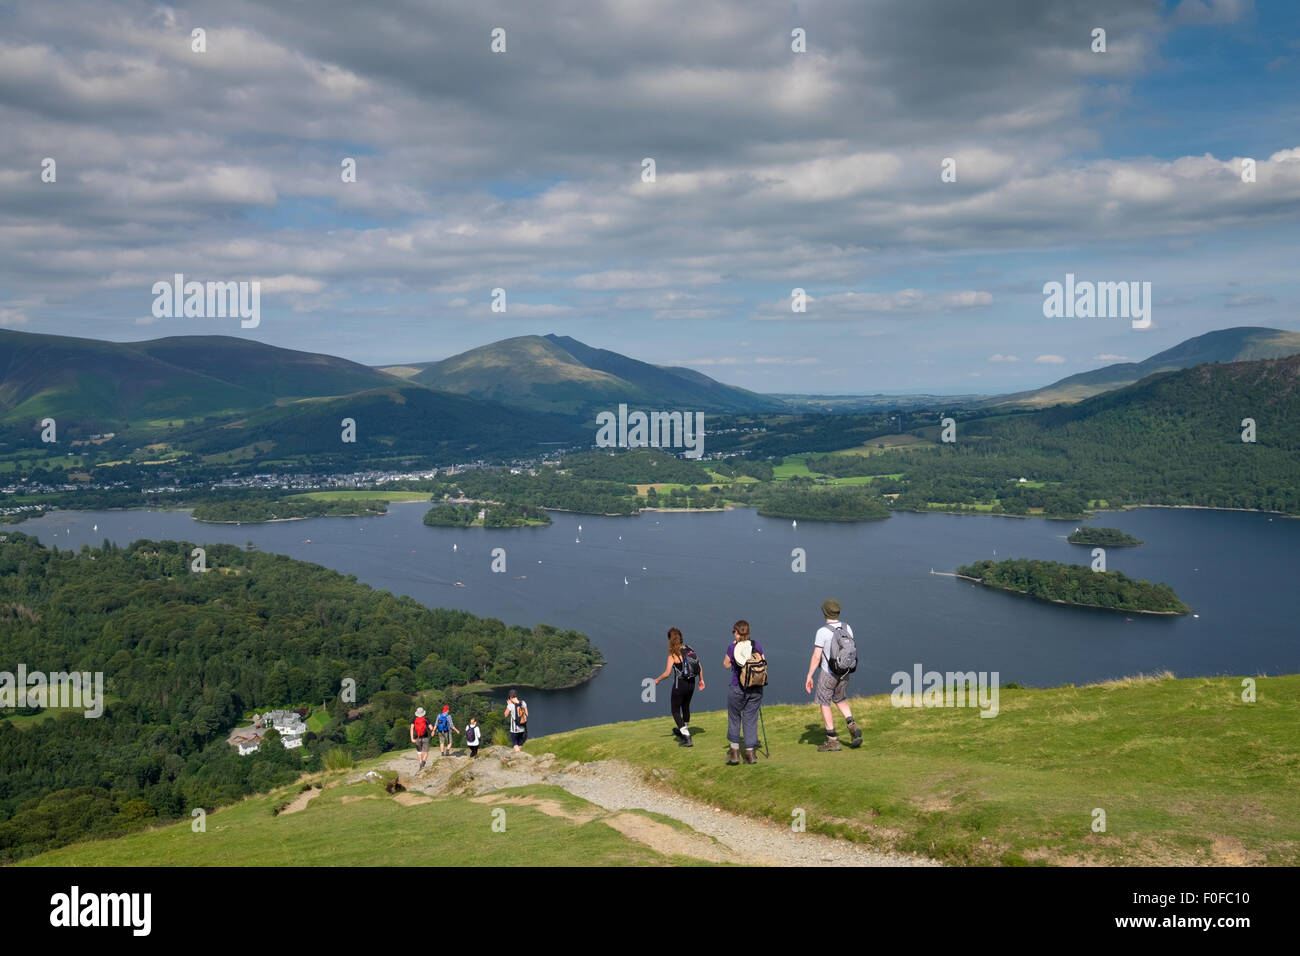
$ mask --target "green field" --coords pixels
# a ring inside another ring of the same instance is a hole
[[[504,817],[492,813],[499,807],[458,797],[416,798],[420,801],[406,806],[372,782],[345,783],[358,769],[313,776],[324,788],[300,810],[277,815],[272,812],[300,796],[302,783],[248,799],[207,815],[204,832],[194,832],[190,821],[114,839],[73,845],[23,861],[19,865],[52,866],[429,866],[594,866],[696,865],[697,860],[661,854],[625,836],[601,820],[611,815],[557,787],[531,786],[505,790]],[[505,831],[493,831],[494,819],[504,819]],[[663,817],[624,810],[661,823]],[[360,767],[378,766],[383,758]]]
[[[865,738],[861,749],[819,754],[823,734],[817,709],[810,705],[764,707],[763,715],[771,755],[754,766],[724,766],[726,715],[718,710],[694,716],[694,749],[677,748],[666,716],[588,728],[529,741],[531,754],[554,753],[562,761],[624,760],[677,791],[721,809],[763,817],[785,826],[802,809],[808,830],[888,850],[915,853],[957,865],[1298,865],[1300,859],[1300,675],[1256,678],[1257,701],[1242,702],[1242,678],[1183,679],[1163,675],[1049,689],[1001,688],[995,718],[971,708],[898,708],[887,695],[851,700]],[[209,814],[206,833],[192,833],[189,821],[112,840],[73,845],[24,861],[22,865],[632,865],[682,863],[626,838],[604,822],[612,815],[556,787],[534,786],[498,791],[489,796],[508,808],[507,834],[492,832],[490,803],[443,796],[405,806],[373,782],[346,782],[361,770],[391,762],[391,753],[355,768],[307,777],[325,788],[298,813],[272,814],[301,794],[301,782]],[[1105,811],[1105,832],[1094,831],[1097,809]]]
[[[1092,863],[1130,865],[1251,863],[1295,866],[1300,855],[1300,675],[1257,679],[1258,701],[1242,703],[1241,679],[1130,679],[1099,685],[1038,690],[1002,688],[998,717],[982,719],[974,708],[895,709],[887,695],[851,701],[866,738],[861,749],[819,754],[823,733],[815,707],[765,707],[763,711],[772,756],[755,767],[724,766],[726,713],[712,712],[694,717],[696,748],[682,751],[664,731],[667,718],[603,726],[542,738],[536,744],[564,759],[593,760],[613,757],[668,772],[672,787],[725,809],[764,816],[787,825],[795,808],[805,809],[810,830],[962,864]],[[1092,832],[1094,808],[1106,811],[1107,832]]]

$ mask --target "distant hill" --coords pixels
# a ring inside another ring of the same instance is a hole
[[[435,390],[413,383],[395,383],[349,395],[303,400],[265,407],[236,422],[204,423],[171,439],[195,454],[233,461],[309,457],[316,465],[408,456],[431,456],[450,461],[530,456],[561,447],[590,444],[592,434],[556,417]],[[355,421],[356,442],[343,443],[341,422],[346,417]]]
[[[62,425],[109,428],[129,423],[158,423],[246,413],[282,400],[345,394],[396,382],[391,376],[359,364],[330,356],[296,351],[229,336],[177,336],[135,343],[116,343],[80,338],[0,330],[0,421],[25,424],[50,415]]]
[[[504,404],[583,419],[596,409],[612,408],[621,402],[646,408],[683,409],[723,413],[777,411],[786,407],[780,400],[723,384],[690,369],[651,365],[611,351],[593,348],[567,336],[520,336],[485,345],[435,363],[398,367],[404,372],[420,368],[409,380],[447,391],[500,402]]]
[[[986,404],[992,406],[1012,405],[1038,407],[1078,401],[1137,382],[1153,374],[1209,363],[1222,363],[1281,358],[1300,353],[1300,332],[1254,327],[1237,327],[1207,333],[1190,339],[1140,362],[1121,363],[1069,376],[1043,388],[1004,395],[987,400]]]

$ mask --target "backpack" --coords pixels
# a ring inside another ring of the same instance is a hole
[[[855,641],[844,624],[840,622],[832,627],[833,635],[827,646],[826,651],[829,668],[834,675],[842,678],[856,671],[858,662],[857,650]]]
[[[756,689],[765,686],[767,682],[767,664],[764,655],[755,649],[748,660],[741,666],[738,678],[739,685],[745,689]]]
[[[414,718],[413,725],[414,734],[417,739],[421,739],[427,737],[429,733],[429,725],[427,719],[422,716]]]
[[[480,728],[476,725],[470,725],[466,730],[466,746],[478,746],[480,738]]]
[[[437,718],[435,724],[435,729],[440,732],[445,732],[451,730],[451,721],[448,713],[440,713]]]
[[[681,653],[681,661],[677,666],[683,683],[689,685],[697,681],[700,673],[699,659],[693,649],[688,645],[683,645]]]
[[[523,729],[525,727],[528,716],[527,706],[524,701],[520,700],[514,707],[514,722]]]

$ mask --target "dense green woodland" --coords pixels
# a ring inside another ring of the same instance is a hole
[[[121,833],[158,818],[179,818],[291,780],[305,770],[317,769],[326,750],[343,744],[359,757],[406,745],[414,692],[431,689],[426,707],[454,700],[457,723],[478,715],[489,739],[500,723],[499,711],[480,695],[459,696],[444,690],[476,681],[546,687],[568,686],[589,678],[602,659],[584,635],[541,625],[531,630],[457,611],[429,609],[316,565],[221,544],[207,548],[208,573],[190,573],[189,543],[138,541],[129,547],[59,551],[11,531],[0,544],[0,670],[102,671],[110,704],[98,720],[67,712],[20,727],[0,719],[0,862],[79,839]],[[224,739],[254,711],[326,703],[330,722],[296,751],[273,745],[241,758]],[[356,680],[356,702],[339,699],[344,677]]]
[[[544,510],[529,505],[513,504],[491,505],[482,508],[478,505],[461,505],[448,503],[434,505],[424,516],[423,523],[428,526],[449,527],[469,527],[476,521],[480,510],[484,511],[483,527],[498,528],[519,527],[531,524],[552,524],[551,519]]]
[[[192,517],[198,521],[254,523],[286,519],[331,516],[374,516],[386,514],[389,502],[381,500],[360,500],[354,499],[316,500],[304,497],[286,498],[265,498],[257,497],[204,503],[194,507]]]
[[[1024,559],[998,561],[982,560],[958,568],[956,573],[981,580],[984,585],[1022,592],[1036,598],[1073,604],[1092,605],[1114,610],[1186,613],[1190,610],[1167,585],[1152,583],[1144,579],[1133,579],[1117,571],[1096,572],[1087,566]]]
[[[783,518],[840,521],[858,521],[890,517],[888,508],[879,496],[861,487],[852,486],[820,488],[806,482],[792,480],[768,489],[757,499],[759,515]]]
[[[574,477],[581,479],[594,479],[633,484],[646,482],[665,483],[669,482],[690,485],[706,484],[712,480],[704,467],[693,461],[680,458],[669,452],[655,449],[637,448],[617,452],[601,451],[570,455],[563,458],[560,467]]]
[[[1083,527],[1070,534],[1067,539],[1072,544],[1109,547],[1129,547],[1143,545],[1143,541],[1118,529],[1099,527]]]

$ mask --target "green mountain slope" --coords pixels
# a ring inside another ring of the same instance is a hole
[[[25,424],[50,415],[61,425],[110,426],[130,421],[197,417],[257,406],[265,400],[261,392],[190,370],[182,369],[123,344],[68,337],[0,330],[0,421]]]
[[[287,399],[344,394],[394,383],[394,378],[359,364],[329,356],[284,349],[254,341],[226,336],[179,336],[135,343],[115,343],[79,338],[0,330],[0,421],[21,424],[52,416],[62,425],[110,429],[124,424],[192,420],[203,417],[242,414]]]
[[[781,401],[720,383],[690,369],[658,367],[606,350],[592,348],[571,338],[553,335],[521,336],[492,343],[423,367],[411,380],[440,389],[530,409],[583,418],[595,409],[611,409],[622,402],[641,407],[723,412],[777,410],[783,407]]]
[[[1155,373],[1188,368],[1207,363],[1223,363],[1280,358],[1300,353],[1300,332],[1253,327],[1238,327],[1207,333],[1190,339],[1137,363],[1121,363],[1069,376],[1043,388],[1001,396],[989,400],[987,404],[994,406],[1018,405],[1043,406],[1077,401],[1134,383]]]
[[[238,422],[202,425],[185,431],[171,440],[198,455],[212,456],[232,452],[235,458],[259,460],[306,456],[317,466],[378,458],[426,455],[452,461],[531,455],[560,446],[590,444],[592,433],[550,416],[411,384],[394,384],[341,397],[309,399],[259,409]],[[357,441],[346,443],[342,440],[344,418],[354,419]]]
[[[259,392],[277,399],[340,395],[393,384],[392,377],[363,365],[329,355],[285,349],[248,339],[216,335],[212,336],[176,336],[131,344],[132,348],[169,364]]]

